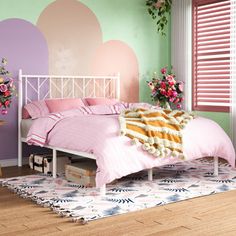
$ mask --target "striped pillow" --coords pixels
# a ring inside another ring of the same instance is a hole
[[[47,106],[44,100],[39,100],[41,101],[34,101],[25,105],[22,112],[22,118],[25,119],[31,118],[34,119],[45,116],[49,114],[49,111]]]
[[[105,115],[120,114],[121,111],[127,108],[125,106],[123,103],[117,103],[119,104],[111,105],[98,105],[88,106],[80,107],[80,111],[84,114],[89,115],[89,114],[100,115]]]
[[[84,99],[89,106],[100,105],[113,105],[118,103],[119,101],[117,99],[109,98],[98,97],[94,98],[84,98]]]

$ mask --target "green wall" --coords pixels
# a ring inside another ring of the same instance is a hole
[[[229,113],[217,112],[197,112],[196,111],[197,115],[205,117],[213,120],[219,124],[225,131],[229,136],[230,132],[230,118]]]
[[[9,18],[18,18],[26,20],[34,24],[36,24],[38,18],[41,13],[44,9],[46,7],[51,3],[55,1],[53,0],[0,0],[0,20],[3,20]]]

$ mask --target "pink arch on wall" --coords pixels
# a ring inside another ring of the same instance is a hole
[[[120,72],[121,76],[121,99],[128,102],[137,102],[139,99],[139,72],[137,59],[135,53],[128,45],[121,41],[117,40],[112,40],[102,44],[102,32],[98,20],[92,11],[83,4],[75,0],[57,0],[51,4],[43,11],[38,20],[37,24],[47,40],[49,51],[49,72],[52,74],[65,74],[76,75],[80,74],[84,75],[93,73],[102,75],[113,74],[116,72]]]
[[[98,21],[94,13],[86,6],[82,3],[75,0],[57,0],[46,7],[39,17],[37,24],[38,27],[44,35],[47,41],[49,50],[49,73],[54,74],[85,75],[89,73],[89,63],[92,59],[96,50],[102,43],[102,32]]]
[[[128,102],[137,102],[139,99],[139,73],[138,62],[136,56],[134,52],[128,45],[121,41],[117,40],[112,40],[103,44],[98,48],[91,64],[91,68],[90,69],[91,73],[100,75],[107,74],[113,74],[119,72],[121,76],[121,100]]]

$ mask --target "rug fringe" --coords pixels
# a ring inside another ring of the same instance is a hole
[[[84,225],[89,224],[87,223],[89,222],[82,217],[78,218],[72,218],[73,220],[73,222],[78,223],[82,225]]]

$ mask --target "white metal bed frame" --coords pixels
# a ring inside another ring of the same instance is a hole
[[[120,75],[118,74],[114,76],[74,76],[52,75],[27,75],[22,73],[22,70],[19,70],[18,78],[19,82],[18,93],[18,166],[22,166],[22,143],[25,142],[26,144],[26,139],[22,137],[21,132],[22,110],[23,106],[28,103],[32,101],[28,94],[29,87],[36,95],[36,100],[42,100],[48,98],[73,98],[96,97],[96,89],[97,87],[101,95],[98,97],[112,97],[120,100]],[[96,157],[90,153],[82,152],[46,145],[47,146],[43,146],[52,150],[53,156],[53,178],[56,178],[57,170],[57,152],[59,151],[80,156],[96,160]],[[42,87],[47,85],[44,83],[48,80],[49,86],[48,91],[42,97]],[[71,91],[66,96],[63,89],[69,84],[71,84]],[[100,188],[100,193],[104,196],[106,189],[105,185]],[[52,93],[53,89],[57,91],[60,95],[59,97],[54,97]],[[76,96],[76,93],[79,89],[82,96]],[[60,80],[59,85],[56,82],[56,80]],[[32,80],[36,81],[36,84],[32,82]],[[80,86],[77,82],[81,82]]]
[[[102,89],[103,93],[103,97],[107,97],[106,92],[107,87],[115,80],[115,91],[110,91],[108,97],[112,96],[115,98],[120,99],[120,75],[110,76],[73,76],[51,75],[32,75],[22,74],[22,70],[19,70],[18,78],[19,82],[18,93],[18,166],[21,167],[22,165],[22,143],[25,142],[26,144],[26,139],[21,136],[22,109],[24,105],[31,101],[31,99],[28,95],[28,88],[34,91],[37,95],[37,100],[52,98],[52,86],[58,91],[61,96],[58,98],[75,98],[75,90],[80,89],[83,97],[96,97],[96,89],[97,81],[103,81],[102,85],[104,86]],[[52,151],[53,155],[53,178],[56,178],[57,170],[57,152],[59,151],[84,157],[96,160],[96,156],[92,154],[84,152],[80,152],[72,150],[47,145],[43,147],[53,150]],[[49,81],[49,88],[47,93],[41,98],[41,90],[40,90],[47,80]],[[72,91],[70,91],[69,95],[65,96],[64,92],[64,88],[68,83],[68,80],[71,80],[72,86]],[[214,157],[214,175],[218,175],[218,157]],[[153,180],[153,173],[152,169],[148,169],[148,180],[151,181]],[[103,185],[100,189],[100,194],[105,196],[106,190],[106,185]],[[92,83],[92,94],[86,94],[86,90]],[[77,85],[76,82],[78,80],[82,81],[82,88]],[[60,79],[60,86],[53,81]],[[30,80],[35,80],[37,81],[36,85],[30,82]],[[67,81],[64,82],[65,78]]]

